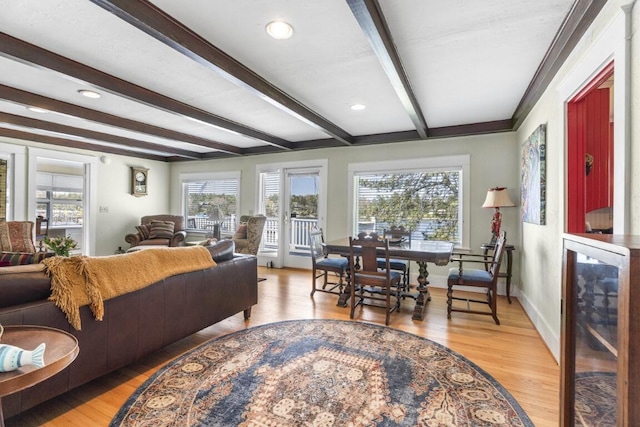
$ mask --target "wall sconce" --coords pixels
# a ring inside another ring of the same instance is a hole
[[[515,205],[509,196],[506,187],[497,187],[493,188],[489,188],[487,192],[486,198],[482,206],[485,208],[495,208],[491,223],[491,231],[492,233],[491,244],[495,244],[500,234],[501,222],[502,215],[500,211],[500,207],[514,207]]]

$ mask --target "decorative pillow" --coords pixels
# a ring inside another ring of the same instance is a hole
[[[29,253],[19,252],[0,252],[0,267],[14,266],[19,265],[33,264],[37,264],[44,259],[56,255],[52,252]]]
[[[219,241],[215,245],[207,247],[211,254],[213,259],[216,263],[232,259],[234,258],[235,244],[234,240],[228,239],[223,240]]]
[[[146,240],[149,238],[150,230],[150,224],[142,224],[144,225],[137,226],[135,227],[141,236],[141,240]]]
[[[148,238],[149,240],[156,239],[172,239],[174,232],[174,222],[168,221],[159,221],[155,220],[150,222],[150,230]]]
[[[233,237],[233,239],[246,239],[247,237],[247,227],[248,227],[246,223],[244,223],[239,225]]]
[[[0,222],[0,250],[5,251],[35,253],[35,247],[32,240],[34,223],[30,221],[11,221],[7,222]]]

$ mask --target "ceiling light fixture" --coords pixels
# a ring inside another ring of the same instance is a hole
[[[101,97],[101,94],[97,92],[91,90],[87,90],[83,89],[84,90],[78,90],[78,93],[88,98],[97,99]]]
[[[25,108],[28,109],[30,111],[38,113],[47,113],[50,111],[48,110],[40,107],[30,106],[29,106]]]
[[[282,40],[290,38],[293,34],[293,28],[289,23],[281,21],[273,21],[266,25],[266,30],[269,35],[273,38],[278,40]]]
[[[366,109],[366,105],[362,104],[352,104],[350,108],[355,111],[358,111]]]

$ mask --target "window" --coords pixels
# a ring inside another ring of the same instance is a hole
[[[465,180],[469,164],[469,156],[449,156],[440,158],[417,159],[406,162],[385,162],[349,165],[353,186],[352,209],[354,234],[364,231],[374,231],[381,232],[392,225],[402,225],[413,230],[412,238],[435,240],[452,241],[458,246],[466,246],[467,233],[464,228],[464,198]]]
[[[219,224],[222,233],[232,234],[236,229],[238,224],[238,205],[240,180],[239,173],[232,174],[186,174],[182,176],[184,208],[183,212],[186,219],[186,228],[199,231],[211,231],[215,223]],[[212,214],[218,207],[223,218],[211,218]]]
[[[49,219],[49,226],[67,226],[71,225],[75,226],[82,225],[83,219],[83,176],[49,173],[37,173],[36,200],[36,215],[42,216]]]

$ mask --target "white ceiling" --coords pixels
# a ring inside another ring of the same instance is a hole
[[[538,97],[577,38],[605,2],[574,0],[291,0],[158,0],[133,2],[129,0],[0,0],[0,135],[169,161],[222,157],[324,147],[357,145],[512,130]],[[265,31],[266,23],[284,19],[294,27],[293,38],[274,41]],[[81,97],[77,91],[88,87],[102,93],[100,100]],[[29,105],[46,108],[50,113],[35,113],[24,108]],[[352,111],[351,104],[366,104],[366,110]]]

